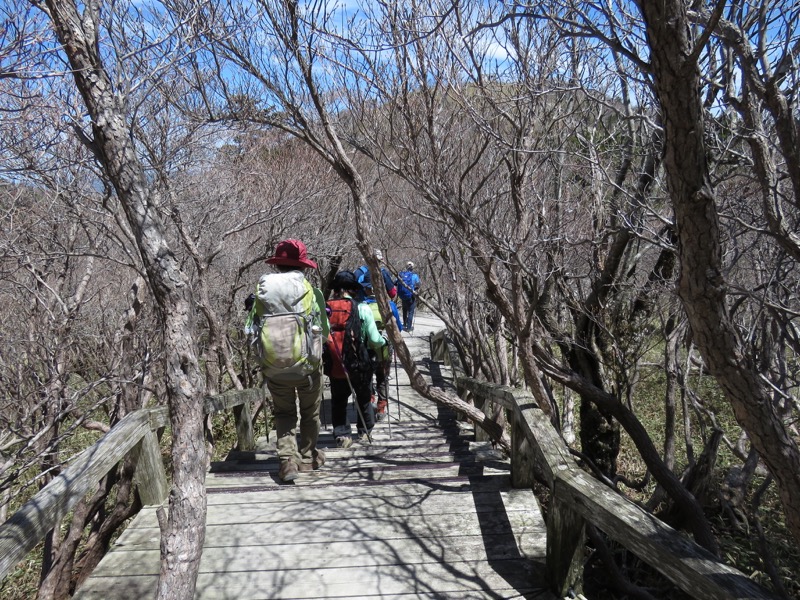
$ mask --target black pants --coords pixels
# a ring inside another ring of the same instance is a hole
[[[378,363],[375,372],[375,379],[377,395],[379,400],[388,400],[388,363]]]
[[[332,420],[335,436],[340,437],[350,435],[350,426],[347,415],[347,406],[351,391],[348,380],[330,377]],[[368,378],[354,378],[350,381],[355,391],[356,401],[364,419],[364,423],[356,410],[356,425],[359,436],[371,431],[375,423],[374,407],[370,401],[371,395],[371,376]]]
[[[402,311],[403,329],[407,331],[413,330],[413,323],[416,305],[416,296],[412,296],[401,300],[402,304]]]

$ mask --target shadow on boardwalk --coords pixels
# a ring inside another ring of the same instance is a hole
[[[271,445],[262,439],[260,451],[245,453],[232,452],[226,461],[214,464],[207,478],[208,500],[207,528],[196,599],[361,598],[550,598],[540,577],[545,551],[545,526],[532,491],[510,489],[509,462],[485,444],[475,444],[473,428],[457,420],[454,414],[423,399],[412,391],[403,370],[392,371],[390,419],[377,424],[372,445],[356,444],[347,450],[335,448],[329,417],[320,437],[320,446],[327,449],[326,466],[287,485],[277,481],[278,464]],[[159,566],[159,532],[153,508],[145,509],[133,522],[76,597],[82,599],[152,599]],[[437,385],[447,386],[447,370],[429,360],[428,333],[441,325],[422,314],[407,342],[420,368]]]

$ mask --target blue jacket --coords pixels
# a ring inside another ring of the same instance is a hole
[[[398,294],[401,298],[408,299],[413,295],[417,294],[421,283],[419,275],[413,271],[405,270],[400,272],[399,272],[396,284]]]

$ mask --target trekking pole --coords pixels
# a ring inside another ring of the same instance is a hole
[[[390,372],[390,365],[387,360],[387,362],[384,368],[385,387],[386,397],[386,418],[388,429],[389,436],[390,440],[392,439],[391,422],[391,418],[389,396],[389,386],[388,379]]]
[[[320,411],[322,422],[323,429],[327,431],[327,421],[325,408],[324,387],[323,383],[320,397],[321,395]]]
[[[396,401],[398,405],[398,413],[397,417],[398,423],[400,420],[400,393],[399,389],[398,368],[397,364],[398,356],[395,348],[393,346],[394,356],[395,379],[396,393]]]

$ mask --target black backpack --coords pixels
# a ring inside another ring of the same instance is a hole
[[[327,305],[329,310],[330,340],[326,345],[323,355],[323,371],[330,377],[342,379],[349,376],[351,382],[370,379],[372,375],[372,367],[367,347],[362,335],[361,320],[358,313],[358,304],[353,300],[348,298],[328,300]]]

